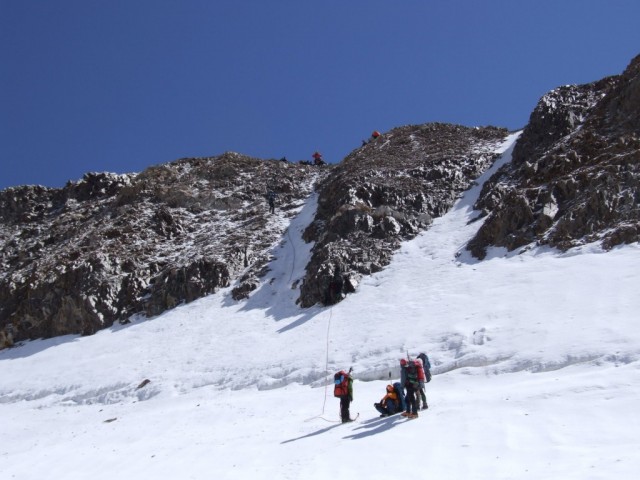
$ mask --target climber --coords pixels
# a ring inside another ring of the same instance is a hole
[[[401,376],[406,393],[405,412],[401,414],[403,417],[407,417],[410,419],[418,418],[416,396],[419,391],[419,386],[417,368],[413,360],[400,359],[401,371]]]
[[[321,166],[321,165],[325,165],[326,163],[322,158],[322,154],[320,154],[317,150],[312,156],[314,160],[314,165]]]
[[[351,367],[348,372],[342,370],[334,374],[334,396],[340,399],[340,414],[342,423],[350,422],[354,420],[351,418],[349,408],[350,404],[353,400],[353,379],[351,375]]]
[[[269,210],[271,214],[275,213],[275,200],[276,196],[275,192],[271,191],[269,191],[267,195],[267,198],[269,206]]]
[[[392,385],[386,385],[386,395],[381,399],[379,403],[374,403],[374,407],[380,412],[382,418],[388,416],[395,414],[399,409],[399,400],[398,395]]]

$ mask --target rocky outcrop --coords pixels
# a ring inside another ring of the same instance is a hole
[[[378,271],[389,264],[392,255],[402,241],[412,238],[429,226],[433,219],[446,213],[461,193],[483,172],[492,165],[497,156],[496,147],[508,134],[507,130],[493,127],[473,128],[437,123],[400,127],[382,135],[346,157],[319,186],[319,203],[316,217],[305,233],[305,240],[316,242],[301,290],[300,305],[307,307],[317,303],[332,304],[341,300],[345,294],[353,292],[362,277]]]
[[[271,258],[269,252],[282,236],[286,222],[277,220],[289,217],[311,192],[315,182],[325,171],[318,168],[272,160],[260,160],[228,152],[220,157],[187,159],[150,168],[137,175],[87,174],[79,182],[70,182],[63,188],[25,187],[11,188],[0,192],[0,328],[3,344],[9,343],[5,332],[12,332],[12,341],[68,334],[90,334],[138,313],[151,316],[214,292],[249,272],[260,272]],[[268,216],[265,196],[268,188],[278,194],[278,213]]]
[[[484,258],[488,246],[506,247],[510,251],[530,245],[548,245],[561,250],[592,242],[600,242],[605,250],[622,243],[638,242],[640,236],[640,56],[634,59],[622,75],[608,78],[586,85],[561,87],[545,95],[539,102],[514,150],[512,163],[504,167],[486,183],[476,205],[487,217],[476,236],[466,247],[478,258]]]

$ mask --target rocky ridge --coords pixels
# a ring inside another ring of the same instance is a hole
[[[630,63],[623,74],[584,85],[559,87],[541,98],[514,149],[512,162],[501,169],[486,183],[475,207],[487,217],[475,238],[467,246],[473,255],[482,259],[490,246],[504,247],[509,251],[537,245],[546,245],[562,250],[593,242],[600,242],[605,250],[620,244],[640,241],[640,55]]]
[[[434,123],[397,127],[353,151],[340,164],[323,168],[227,153],[217,157],[184,159],[150,168],[139,174],[121,175],[91,173],[61,189],[18,187],[0,191],[0,348],[7,345],[10,333],[15,341],[67,334],[89,334],[138,314],[151,316],[232,285],[232,298],[238,302],[248,297],[264,278],[273,249],[282,239],[290,217],[295,216],[314,189],[318,192],[318,211],[303,237],[315,245],[300,288],[299,305],[334,304],[356,289],[362,277],[384,269],[401,243],[428,228],[434,218],[446,213],[463,191],[494,162],[496,148],[508,134],[507,129]],[[514,149],[513,159],[485,184],[476,206],[484,223],[467,247],[479,259],[493,246],[514,250],[544,244],[562,250],[598,240],[605,249],[639,240],[640,90],[640,60],[637,56],[623,74],[586,85],[560,87],[542,97]],[[278,194],[276,214],[268,214],[267,190]]]

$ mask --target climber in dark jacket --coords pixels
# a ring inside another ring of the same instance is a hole
[[[272,191],[268,193],[267,198],[268,199],[269,209],[270,213],[275,213],[275,200],[276,194]]]

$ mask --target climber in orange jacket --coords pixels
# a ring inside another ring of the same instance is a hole
[[[388,416],[395,414],[399,409],[399,401],[397,393],[392,385],[386,385],[386,395],[381,399],[379,403],[375,403],[374,406],[380,413],[382,418]]]

